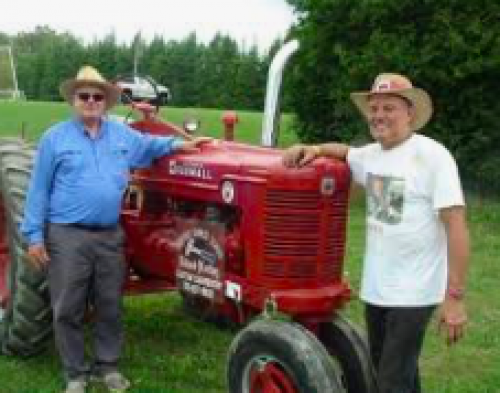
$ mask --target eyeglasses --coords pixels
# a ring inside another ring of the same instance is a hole
[[[81,92],[83,93],[78,93],[77,96],[81,101],[87,102],[92,98],[94,102],[99,102],[103,101],[105,97],[104,95],[100,93],[96,93],[92,94],[85,92]]]

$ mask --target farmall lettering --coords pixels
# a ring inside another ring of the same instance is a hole
[[[200,296],[215,302],[223,302],[223,284],[221,280],[223,276],[224,256],[224,252],[221,245],[222,231],[217,225],[211,225],[200,227],[192,228],[183,233],[181,237],[183,245],[182,252],[179,257],[179,261],[176,272],[176,276],[179,288],[188,295],[193,296]]]
[[[184,162],[180,162],[175,160],[171,160],[169,164],[169,174],[172,175],[182,176],[202,179],[205,180],[211,180],[212,176],[211,172],[200,163]]]

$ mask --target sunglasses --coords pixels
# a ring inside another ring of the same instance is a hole
[[[87,102],[92,98],[93,101],[95,102],[99,102],[103,101],[105,97],[104,94],[98,93],[91,94],[86,92],[81,92],[83,93],[78,93],[77,96],[81,101]]]

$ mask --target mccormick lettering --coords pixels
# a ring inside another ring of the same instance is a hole
[[[174,160],[169,162],[169,175],[179,175],[189,177],[191,177],[208,180],[212,179],[212,176],[209,170],[204,167],[202,163],[188,163],[178,162]]]

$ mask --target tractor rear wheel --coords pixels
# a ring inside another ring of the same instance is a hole
[[[275,320],[258,320],[249,325],[236,336],[229,349],[227,372],[228,389],[230,393],[274,392],[286,393],[331,393],[342,392],[334,363],[320,342],[306,329],[299,324]]]
[[[20,233],[19,228],[23,214],[23,207],[29,182],[34,154],[34,149],[21,140],[5,139],[0,139],[0,188],[1,192],[0,213],[0,343],[1,353],[26,357],[37,353],[42,350],[52,331],[51,314],[46,276],[44,271],[33,268],[27,259],[26,246]]]
[[[335,361],[338,363],[341,373],[340,377],[342,386],[347,393],[373,393],[377,391],[376,379],[375,374],[370,358],[368,346],[365,338],[351,322],[338,314],[331,322],[324,323],[319,326],[318,338],[322,343]]]

